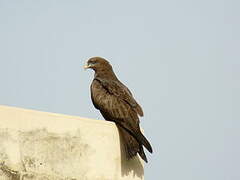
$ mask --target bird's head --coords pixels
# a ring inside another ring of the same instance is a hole
[[[103,58],[99,57],[93,57],[89,59],[84,67],[84,69],[89,69],[89,68],[94,70],[96,72],[104,70],[112,70],[112,67],[108,61]]]

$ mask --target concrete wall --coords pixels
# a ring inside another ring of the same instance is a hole
[[[58,114],[42,112],[4,106],[0,106],[0,180],[90,180],[140,180],[144,179],[143,174],[143,161],[138,157],[128,161],[125,159],[124,152],[120,147],[120,141],[118,131],[114,123]]]

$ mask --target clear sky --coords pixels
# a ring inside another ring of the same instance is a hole
[[[153,145],[154,154],[147,154],[149,162],[145,167],[145,180],[240,180],[240,111],[240,1],[234,0],[201,0],[197,1],[189,0],[148,1],[134,0],[111,1],[51,0],[34,1],[26,0],[0,0],[0,96],[0,104],[99,119],[103,119],[98,111],[94,109],[90,97],[89,86],[93,77],[93,71],[84,71],[82,67],[88,58],[94,56],[101,56],[107,58],[111,63],[120,80],[128,86],[144,109],[145,115],[141,120],[141,125],[145,130],[146,135]]]

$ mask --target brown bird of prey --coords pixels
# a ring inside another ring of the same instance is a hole
[[[150,152],[152,153],[152,147],[148,141],[141,132],[139,125],[139,116],[143,116],[143,111],[139,104],[137,103],[129,89],[125,85],[119,81],[112,68],[112,67],[108,61],[100,57],[94,57],[89,59],[84,67],[85,69],[89,68],[94,70],[95,72],[94,78],[91,85],[91,97],[93,104],[101,113],[105,120],[115,122],[116,126],[118,127],[120,135],[122,138],[122,143],[125,150],[127,159],[129,159],[139,154],[144,161],[147,162],[147,159],[143,149],[143,146]]]

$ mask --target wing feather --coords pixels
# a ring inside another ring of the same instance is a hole
[[[94,79],[100,82],[100,83],[108,93],[113,95],[129,104],[134,111],[136,111],[139,116],[143,116],[143,111],[141,107],[136,101],[132,95],[132,94],[128,88],[123,84],[119,81],[113,80],[105,80],[100,78],[96,78]]]
[[[140,107],[136,102],[133,97],[126,93],[124,89],[116,83],[112,85],[112,83],[108,83],[97,80],[99,79],[94,79],[91,85],[91,95],[92,101],[95,107],[100,110],[101,113],[106,120],[115,122],[125,129],[133,136],[137,139],[139,143],[143,144],[151,153],[153,151],[152,150],[151,146],[147,140],[142,134],[140,130],[139,124],[139,120],[138,116],[139,112],[136,111],[136,106],[138,105]]]

